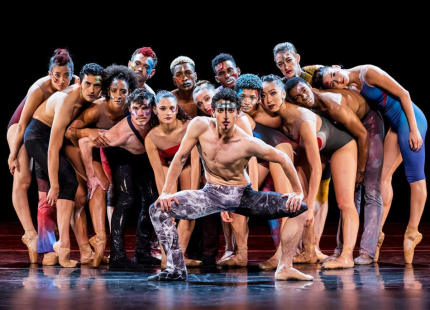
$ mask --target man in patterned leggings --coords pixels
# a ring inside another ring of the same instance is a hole
[[[292,267],[292,259],[303,230],[307,207],[302,201],[303,194],[297,173],[288,156],[258,139],[251,137],[235,125],[240,109],[240,99],[232,89],[223,89],[212,98],[212,108],[215,112],[215,118],[197,117],[191,121],[179,149],[170,166],[162,193],[158,199],[150,208],[150,216],[159,240],[165,251],[167,258],[167,269],[156,275],[149,277],[149,281],[172,280],[187,280],[187,272],[183,256],[178,240],[177,230],[170,218],[193,219],[221,211],[224,220],[231,221],[227,211],[247,216],[257,216],[263,219],[290,218],[281,231],[282,255],[275,276],[276,280],[314,280],[311,276],[303,274]],[[249,160],[253,156],[279,163],[293,186],[293,193],[283,194],[272,192],[259,192],[252,190],[245,170]],[[195,145],[197,145],[205,170],[207,184],[203,189],[181,191],[172,195],[172,189],[189,154]]]

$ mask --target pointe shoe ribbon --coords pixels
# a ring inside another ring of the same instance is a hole
[[[423,238],[421,233],[419,233],[417,228],[410,227],[408,226],[404,236],[404,251],[405,263],[408,264],[412,264],[414,255],[414,250],[416,246],[417,245],[421,242],[422,238]]]
[[[247,266],[248,260],[247,253],[248,247],[246,246],[239,246],[235,255],[226,260],[220,262],[218,265],[222,266],[235,267],[243,267]]]
[[[81,245],[79,248],[81,254],[80,257],[81,264],[93,264],[94,258],[94,253],[93,253],[89,243],[88,243]]]
[[[22,241],[27,247],[29,252],[30,262],[33,264],[38,262],[37,244],[38,238],[36,231],[34,229],[32,230],[25,231],[25,233],[22,237]]]
[[[54,250],[57,254],[59,259],[59,262],[62,267],[71,268],[72,268],[76,267],[77,263],[78,262],[74,260],[70,260],[70,248],[60,248],[60,245],[57,243],[59,242],[55,242],[53,246]]]
[[[104,254],[107,240],[105,231],[101,231],[103,232],[99,232],[94,236],[89,239],[89,242],[94,249],[94,252],[93,267],[97,267],[101,264],[104,259]]]

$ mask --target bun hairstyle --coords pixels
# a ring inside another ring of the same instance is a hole
[[[70,72],[70,79],[73,77],[74,65],[69,53],[67,49],[65,49],[59,48],[54,51],[54,55],[50,58],[49,67],[49,71],[52,71],[52,67],[55,66],[67,66]]]
[[[193,98],[195,102],[195,96],[201,91],[205,89],[212,91],[215,93],[216,91],[215,87],[213,84],[206,80],[199,80],[196,84],[196,86],[193,92]]]

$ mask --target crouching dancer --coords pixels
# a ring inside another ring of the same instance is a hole
[[[228,211],[247,216],[258,216],[263,219],[289,218],[281,233],[282,253],[275,276],[276,280],[314,280],[311,276],[302,273],[292,268],[292,259],[302,233],[306,216],[307,206],[302,202],[303,194],[298,176],[289,157],[258,139],[251,137],[235,125],[240,112],[240,99],[232,89],[223,89],[212,98],[212,108],[215,112],[215,118],[203,117],[196,117],[189,123],[186,133],[176,154],[169,168],[162,193],[158,199],[150,208],[150,216],[159,240],[165,251],[167,258],[167,269],[147,279],[151,281],[166,280],[186,280],[187,272],[176,229],[170,217],[191,220],[221,211],[223,219],[229,221]],[[292,185],[294,193],[282,194],[271,192],[259,192],[252,190],[246,170],[249,159],[253,156],[280,164]],[[186,190],[172,194],[177,180],[190,153],[196,144],[205,169],[206,186],[199,190]]]

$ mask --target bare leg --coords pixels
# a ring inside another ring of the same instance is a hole
[[[74,202],[70,200],[58,199],[56,204],[57,208],[57,220],[60,240],[55,243],[53,247],[59,258],[60,265],[64,267],[75,267],[78,261],[70,260],[70,242],[69,227],[72,216],[72,212],[74,207]]]
[[[312,281],[313,277],[309,275],[306,275],[293,268],[292,265],[293,258],[295,254],[295,250],[303,232],[303,229],[306,216],[306,212],[296,217],[288,219],[285,225],[283,225],[281,237],[282,251],[279,264],[275,274],[275,280],[297,280]]]
[[[350,268],[354,266],[353,255],[352,256],[357,237],[359,225],[359,220],[358,213],[355,207],[354,200],[354,193],[357,159],[357,147],[355,141],[351,141],[346,145],[338,150],[332,155],[331,162],[331,168],[337,203],[342,215],[342,229],[344,244],[340,257],[323,263],[323,267],[327,269],[346,268]]]

